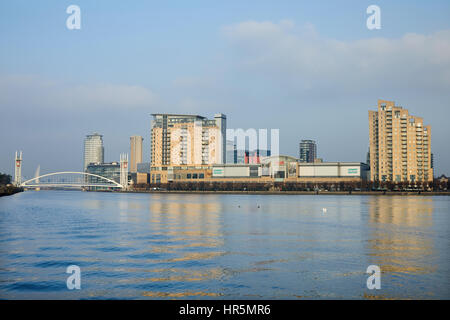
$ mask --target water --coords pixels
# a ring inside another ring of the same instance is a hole
[[[111,299],[184,299],[391,299],[450,299],[450,197],[259,195],[134,194],[101,193],[70,191],[31,191],[0,198],[0,299]],[[378,265],[382,270],[380,290],[367,290],[366,282],[369,275],[365,273],[368,265]],[[81,268],[81,290],[68,290],[66,268],[73,263]]]

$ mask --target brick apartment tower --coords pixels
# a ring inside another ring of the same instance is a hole
[[[369,111],[369,133],[370,173],[372,181],[409,182],[433,182],[433,174],[431,150],[431,126],[424,126],[422,118],[409,115],[408,110],[398,106],[392,101],[378,100],[378,111]]]

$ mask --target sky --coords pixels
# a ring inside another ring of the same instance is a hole
[[[280,129],[280,153],[298,157],[298,144],[301,139],[315,139],[318,145],[318,156],[327,161],[365,161],[368,148],[368,110],[375,110],[378,99],[393,100],[432,127],[432,150],[435,162],[435,175],[450,174],[450,152],[448,146],[450,110],[450,1],[442,1],[333,1],[105,1],[0,1],[0,172],[14,174],[14,152],[23,150],[23,176],[32,178],[39,164],[41,173],[82,169],[84,136],[94,132],[103,134],[106,161],[117,161],[121,152],[129,152],[129,136],[136,135],[144,136],[144,161],[149,163],[150,113],[172,113],[199,114],[212,118],[216,112],[227,114],[227,128]],[[78,5],[81,11],[81,30],[69,30],[66,26],[67,6]],[[381,29],[369,30],[366,25],[368,5],[379,5],[381,12]]]

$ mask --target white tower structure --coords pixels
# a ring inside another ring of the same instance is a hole
[[[16,151],[15,156],[15,176],[14,183],[16,186],[20,186],[22,182],[22,176],[21,172],[22,166],[22,151]]]
[[[128,185],[128,154],[120,154],[120,184],[125,188],[123,189],[127,189]]]
[[[40,175],[40,166],[39,164],[35,172],[35,176],[33,177],[37,178],[35,181],[37,183],[39,183],[39,178],[36,177],[39,177]]]
[[[40,166],[39,164],[35,172],[35,178],[37,178],[35,181],[36,184],[39,184],[39,179],[38,177],[40,176]],[[38,191],[41,189],[38,187],[34,190]]]

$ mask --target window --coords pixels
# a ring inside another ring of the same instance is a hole
[[[202,173],[200,173],[199,176],[200,179],[204,179],[204,174]]]
[[[193,179],[197,179],[198,176],[197,173],[194,173],[192,177]]]
[[[187,179],[191,179],[191,174],[189,172],[187,175]]]

